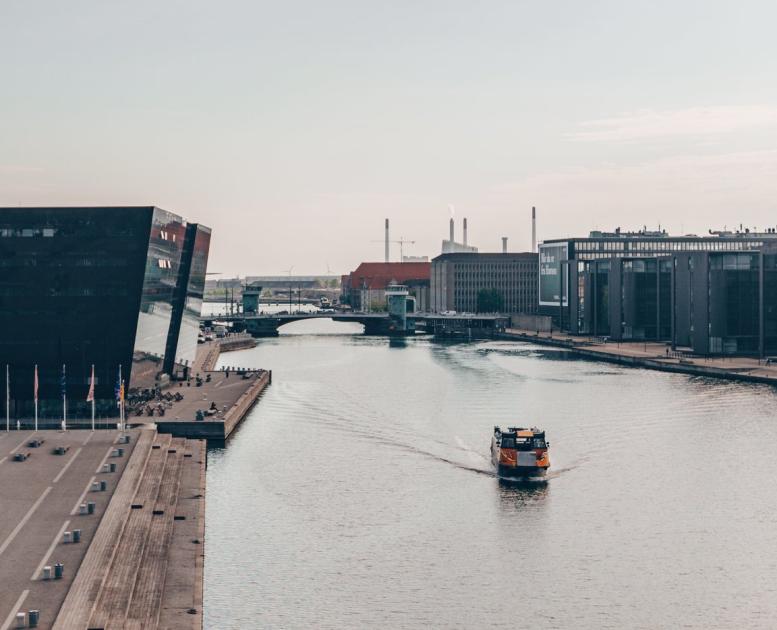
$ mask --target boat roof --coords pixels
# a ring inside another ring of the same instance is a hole
[[[514,434],[518,437],[532,437],[536,435],[544,435],[545,431],[536,427],[529,428],[521,427],[508,427],[507,431],[502,431],[498,427],[494,427],[500,430],[501,433]]]

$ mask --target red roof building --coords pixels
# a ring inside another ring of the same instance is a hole
[[[419,310],[423,310],[428,300],[428,290],[431,272],[431,262],[416,262],[408,263],[392,262],[388,263],[378,262],[363,262],[355,270],[343,278],[342,289],[343,301],[350,303],[354,310],[372,310],[382,308],[385,304],[385,289],[390,284],[402,284],[408,286],[411,293],[415,295],[419,305]]]

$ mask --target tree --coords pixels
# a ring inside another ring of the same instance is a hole
[[[504,300],[501,292],[494,288],[483,288],[478,291],[477,298],[477,313],[496,313],[501,312],[504,306]]]

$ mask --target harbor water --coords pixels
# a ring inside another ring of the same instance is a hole
[[[777,618],[777,392],[771,388],[619,367],[575,359],[562,351],[513,342],[435,343],[426,337],[401,340],[354,335],[360,326],[319,320],[285,325],[279,338],[261,340],[257,348],[223,355],[221,364],[273,369],[273,383],[227,446],[210,450],[207,478],[205,628],[774,628]],[[504,486],[490,473],[489,446],[494,424],[544,426],[551,445],[552,472],[547,482]]]

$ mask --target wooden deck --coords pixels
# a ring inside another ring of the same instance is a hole
[[[203,551],[202,533],[196,539],[177,523],[188,523],[196,532],[204,532],[204,486],[205,452],[204,443],[143,430],[126,469],[113,496],[93,542],[53,625],[54,629],[165,628],[202,628],[202,583],[201,558]],[[181,548],[188,550],[188,554],[180,553]]]

